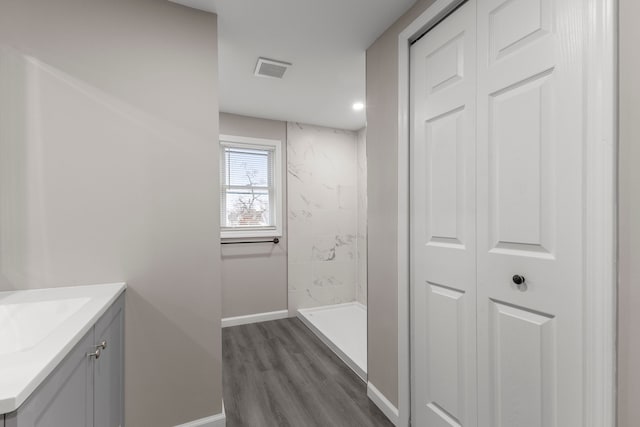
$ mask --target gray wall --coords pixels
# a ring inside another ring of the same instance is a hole
[[[283,235],[278,245],[266,244],[258,244],[226,245],[222,246],[222,318],[283,310],[287,310],[287,259],[286,170],[286,122],[261,119],[220,112],[220,134],[279,140],[282,142],[283,207]]]
[[[368,194],[368,375],[368,379],[396,406],[398,401],[398,365],[397,350],[398,346],[397,277],[397,190],[398,78],[398,34],[435,0],[420,0],[404,15],[397,21],[367,50],[366,71],[367,126]]]
[[[640,115],[640,58],[638,54],[637,42],[640,36],[637,19],[640,14],[640,3],[636,0],[620,0],[619,65],[619,226],[619,331],[618,335],[619,349],[618,368],[619,376],[618,405],[619,427],[636,427],[640,419],[640,340],[640,265],[638,257],[640,256],[640,171],[638,167],[640,160],[640,128],[638,122]]]
[[[0,45],[16,48],[2,54],[2,75],[0,151],[2,159],[0,231],[2,267],[0,287],[20,289],[118,281],[127,281],[125,406],[127,426],[171,426],[221,412],[220,258],[217,190],[218,185],[217,16],[154,0],[0,0]]]

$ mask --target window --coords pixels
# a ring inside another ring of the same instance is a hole
[[[221,153],[221,238],[274,237],[282,235],[282,205],[281,164],[281,141],[271,140],[220,135]]]

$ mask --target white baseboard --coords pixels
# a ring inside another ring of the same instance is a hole
[[[224,318],[221,320],[221,324],[222,328],[228,327],[248,324],[266,321],[288,318],[290,316],[287,309],[277,311],[253,314],[249,315],[233,317]]]
[[[222,412],[218,414],[204,418],[196,420],[183,424],[174,427],[226,427],[226,417],[224,405],[224,402],[222,402]]]
[[[371,382],[367,382],[367,395],[376,405],[393,424],[397,426],[399,421],[399,414],[398,409],[376,388]]]

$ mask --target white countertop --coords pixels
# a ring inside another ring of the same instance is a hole
[[[15,411],[48,376],[126,288],[124,283],[107,284],[18,291],[0,292],[0,415]]]

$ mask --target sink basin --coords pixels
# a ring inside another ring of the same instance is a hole
[[[0,355],[4,355],[24,351],[34,347],[48,336],[67,319],[78,311],[91,299],[89,297],[55,300],[4,304],[0,301]]]

